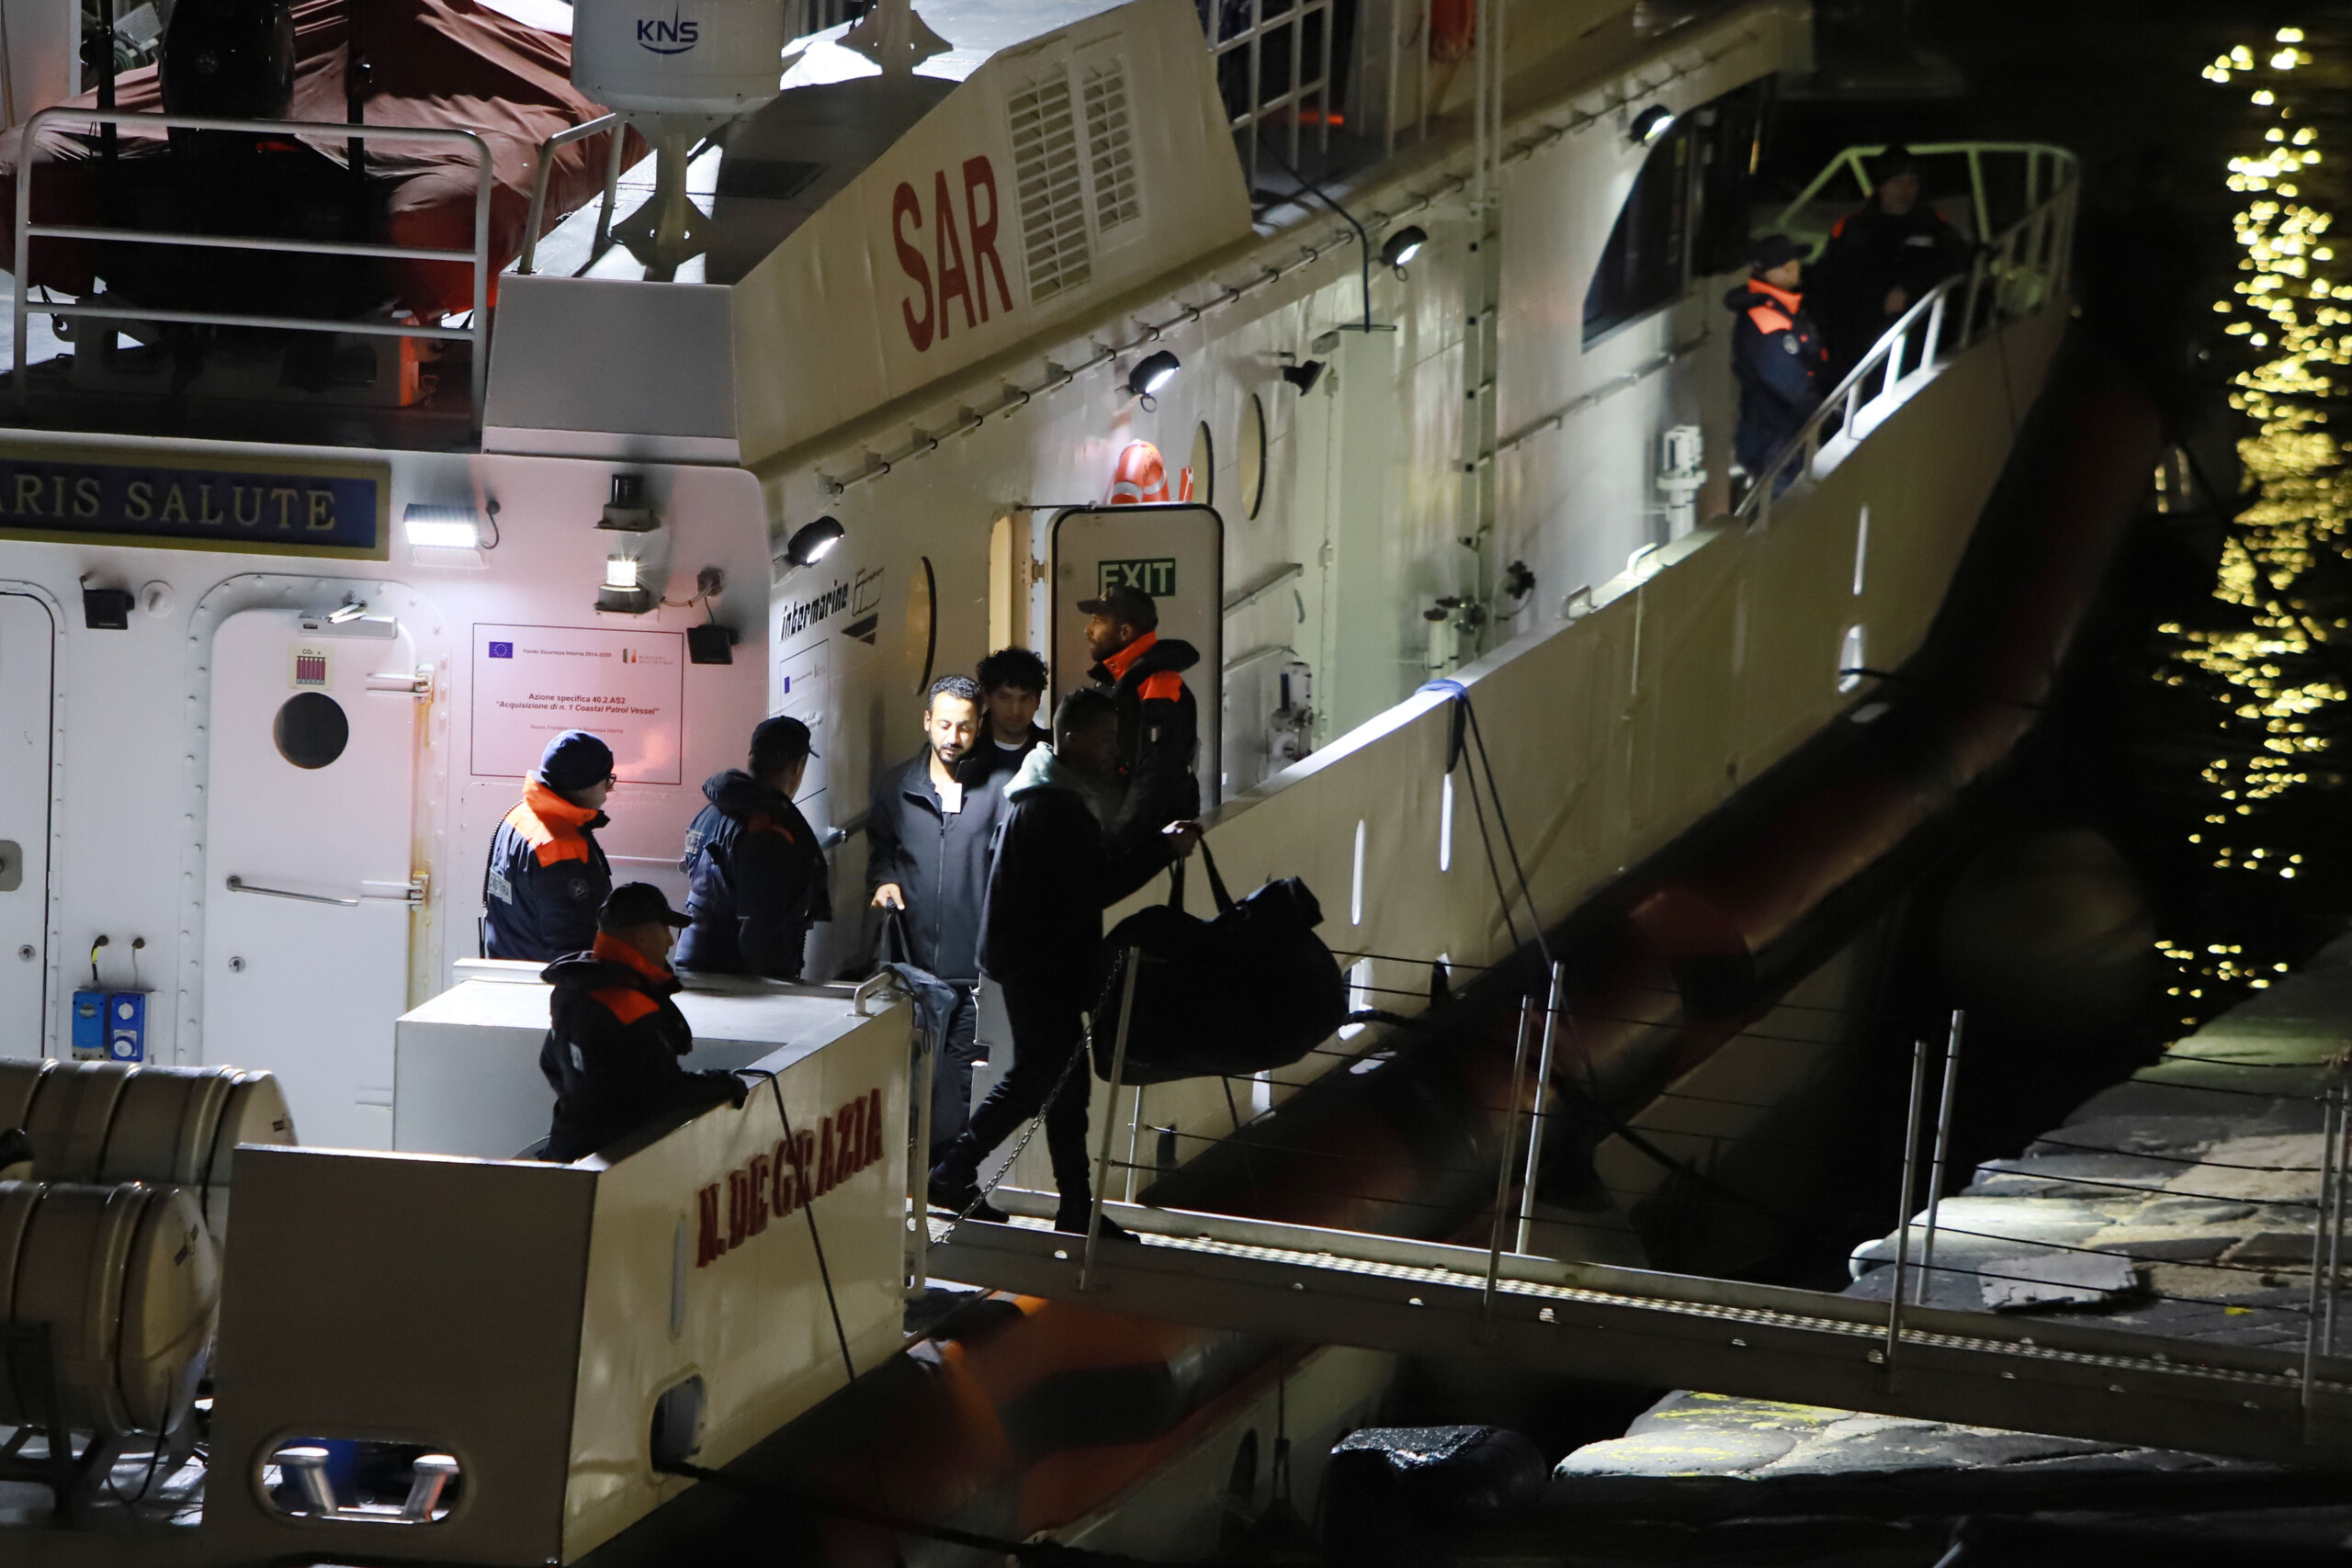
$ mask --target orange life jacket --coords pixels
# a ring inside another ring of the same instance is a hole
[[[674,974],[666,964],[656,964],[631,944],[609,933],[598,933],[590,949],[595,957],[628,967],[659,983],[673,980]],[[658,1010],[659,1001],[639,989],[628,987],[612,987],[591,991],[591,997],[610,1010],[623,1025],[632,1024]]]
[[[1124,678],[1127,671],[1158,640],[1156,631],[1143,633],[1123,649],[1101,660],[1115,681]],[[1175,701],[1182,695],[1182,676],[1174,671],[1161,671],[1149,675],[1136,688],[1139,699]]]

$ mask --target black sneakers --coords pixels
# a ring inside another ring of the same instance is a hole
[[[1062,1203],[1057,1209],[1054,1227],[1057,1231],[1081,1235],[1085,1234],[1091,1207],[1091,1201]],[[1119,1242],[1140,1245],[1136,1236],[1104,1215],[1099,1220],[1098,1237],[1104,1242]]]
[[[928,1206],[961,1217],[966,1217],[991,1224],[1009,1224],[1009,1218],[1004,1213],[987,1202],[974,1177],[956,1177],[941,1167],[935,1167],[929,1176]]]

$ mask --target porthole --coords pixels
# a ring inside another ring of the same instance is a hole
[[[1214,505],[1214,444],[1211,429],[1205,422],[1197,426],[1193,444],[1189,465],[1192,485],[1188,499],[1201,505]]]
[[[273,725],[273,739],[283,759],[297,767],[313,771],[329,766],[342,755],[350,739],[347,715],[335,700],[322,692],[301,692],[288,699],[277,711]]]
[[[1261,400],[1253,393],[1245,405],[1239,439],[1238,483],[1245,514],[1252,520],[1258,516],[1263,504],[1267,461],[1267,434],[1265,412]]]

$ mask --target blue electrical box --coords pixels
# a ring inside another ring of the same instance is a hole
[[[107,996],[106,1010],[106,1059],[112,1062],[132,1064],[142,1063],[145,1057],[145,992],[119,992]]]
[[[106,1057],[106,1028],[107,1021],[107,995],[90,988],[74,992],[71,1039],[74,1057],[78,1060],[100,1060]]]

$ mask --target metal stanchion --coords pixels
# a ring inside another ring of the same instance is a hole
[[[2352,1152],[2352,1094],[2340,1081],[2334,1090],[2337,1104],[2339,1153],[2335,1164],[2335,1176],[2327,1191],[2327,1241],[2321,1352],[2324,1356],[2334,1355],[2335,1325],[2339,1286],[2343,1221],[2346,1198],[2347,1152]]]
[[[1898,1242],[1883,1362],[1883,1382],[1890,1391],[1894,1387],[1907,1276],[1913,1201],[1925,1092],[1928,1043],[1923,1036],[1915,1043],[1915,1058],[1908,1105],[1901,1179],[1900,1205],[1896,1235]]]
[[[910,1291],[920,1292],[927,1287],[927,1254],[929,1235],[928,1197],[933,1099],[940,1042],[918,1032],[917,1039],[922,1040],[917,1089],[919,1099],[910,1156],[909,1189],[912,1218],[907,1266]]]
[[[1125,953],[1118,1026],[1115,1035],[1109,1091],[1093,1180],[1088,1225],[1081,1256],[1079,1290],[1090,1290],[1099,1238],[1117,1098],[1119,1094],[1131,1027],[1137,974],[1142,959],[1140,948],[1130,947]]]
[[[1931,1294],[1933,1260],[1938,1235],[1939,1200],[1944,1179],[1954,1104],[1957,1071],[1964,1024],[1964,1011],[1954,1010],[1951,1019],[1931,1162],[1921,1259],[1913,1300],[1923,1305]]]
[[[1555,960],[1552,966],[1531,1111],[1532,1122],[1523,1179],[1515,1250],[1524,1255],[1530,1250],[1533,1201],[1547,1124],[1546,1099],[1555,1056],[1555,1040],[1564,1005],[1565,964]]]
[[[1501,1153],[1498,1164],[1498,1179],[1490,1234],[1490,1247],[1482,1301],[1482,1328],[1490,1334],[1508,1213],[1507,1209],[1520,1109],[1520,1091],[1532,1032],[1533,999],[1532,996],[1523,998],[1518,1027],[1507,1116],[1500,1134]]]
[[[2307,1304],[2306,1339],[2301,1382],[2301,1406],[2307,1422],[2312,1410],[2322,1323],[2323,1265],[2325,1261],[2325,1223],[2328,1194],[2335,1175],[2342,1119],[2338,1096],[2331,1090],[2323,1097],[2322,1145],[2319,1180],[2312,1203],[2314,1221]]]

